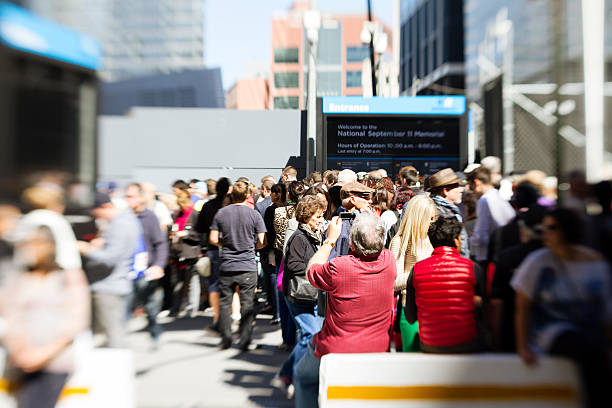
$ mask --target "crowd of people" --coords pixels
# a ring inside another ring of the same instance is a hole
[[[587,406],[611,406],[606,386],[611,381],[612,299],[611,252],[612,232],[612,189],[610,180],[589,186],[580,172],[570,173],[567,195],[559,198],[550,178],[538,170],[502,178],[499,158],[489,157],[459,173],[449,168],[424,176],[413,166],[402,167],[394,180],[384,169],[356,173],[349,169],[314,172],[299,181],[295,167],[284,168],[279,180],[267,175],[256,187],[248,178],[176,181],[170,194],[161,194],[149,183],[127,185],[122,193],[112,184],[99,185],[90,213],[95,219],[95,232],[78,240],[64,215],[65,196],[60,179],[43,177],[23,192],[24,216],[16,206],[0,205],[0,315],[4,323],[0,331],[9,357],[7,376],[15,385],[20,407],[53,406],[72,368],[71,348],[91,322],[107,347],[126,347],[127,322],[135,310],[146,314],[154,351],[160,347],[161,317],[193,317],[208,307],[213,319],[210,329],[219,334],[221,350],[233,347],[232,322],[240,323],[237,347],[244,352],[251,350],[256,314],[270,313],[270,324],[279,325],[283,339],[278,351],[289,353],[276,378],[297,407],[317,407],[320,358],[325,354],[383,352],[468,353],[491,351],[517,353],[526,364],[537,364],[537,355],[548,354],[572,358],[581,372]]]

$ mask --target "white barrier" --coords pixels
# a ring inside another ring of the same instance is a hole
[[[580,407],[580,382],[576,368],[570,361],[542,356],[535,367],[527,367],[517,355],[505,354],[439,355],[415,353],[373,353],[369,354],[327,354],[321,360],[319,398],[321,408],[358,407],[376,408],[381,407],[438,407],[453,408],[492,407],[496,408],[535,407],[539,408]]]
[[[85,336],[76,348],[76,367],[75,371],[68,380],[56,407],[61,408],[132,408],[134,404],[134,371],[132,351],[123,349],[91,349],[89,341]],[[8,392],[8,384],[5,379],[0,379],[0,408],[12,408],[16,406],[14,398]],[[0,373],[4,372],[5,351],[0,348]]]

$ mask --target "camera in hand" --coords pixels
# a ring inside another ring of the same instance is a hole
[[[343,220],[354,220],[356,216],[356,214],[352,212],[340,212],[339,215],[340,219]]]

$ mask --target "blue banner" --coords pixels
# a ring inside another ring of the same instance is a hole
[[[100,66],[102,58],[102,48],[99,42],[94,38],[40,17],[17,6],[4,2],[0,2],[0,42],[13,49],[84,67],[96,71]]]
[[[390,98],[376,97],[368,98],[347,96],[349,97],[323,97],[323,114],[341,114],[378,115],[382,114],[399,115],[464,115],[466,108],[466,101],[465,96],[422,96]]]

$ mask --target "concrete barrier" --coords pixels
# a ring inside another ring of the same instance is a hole
[[[132,408],[134,404],[134,369],[132,351],[123,349],[93,349],[87,335],[80,338],[75,346],[76,362],[75,371],[70,377],[58,401],[57,408]],[[8,391],[9,385],[5,379],[0,379],[0,408],[16,408],[15,400]],[[4,372],[5,350],[0,349],[0,373]]]
[[[542,356],[535,367],[527,367],[517,355],[504,354],[438,355],[415,353],[374,353],[369,354],[330,354],[323,357],[321,363],[319,397],[321,408],[357,407],[377,408],[382,407],[432,407],[463,408],[484,407],[501,408],[532,407],[536,408],[580,407],[580,382],[576,368],[570,361]]]

